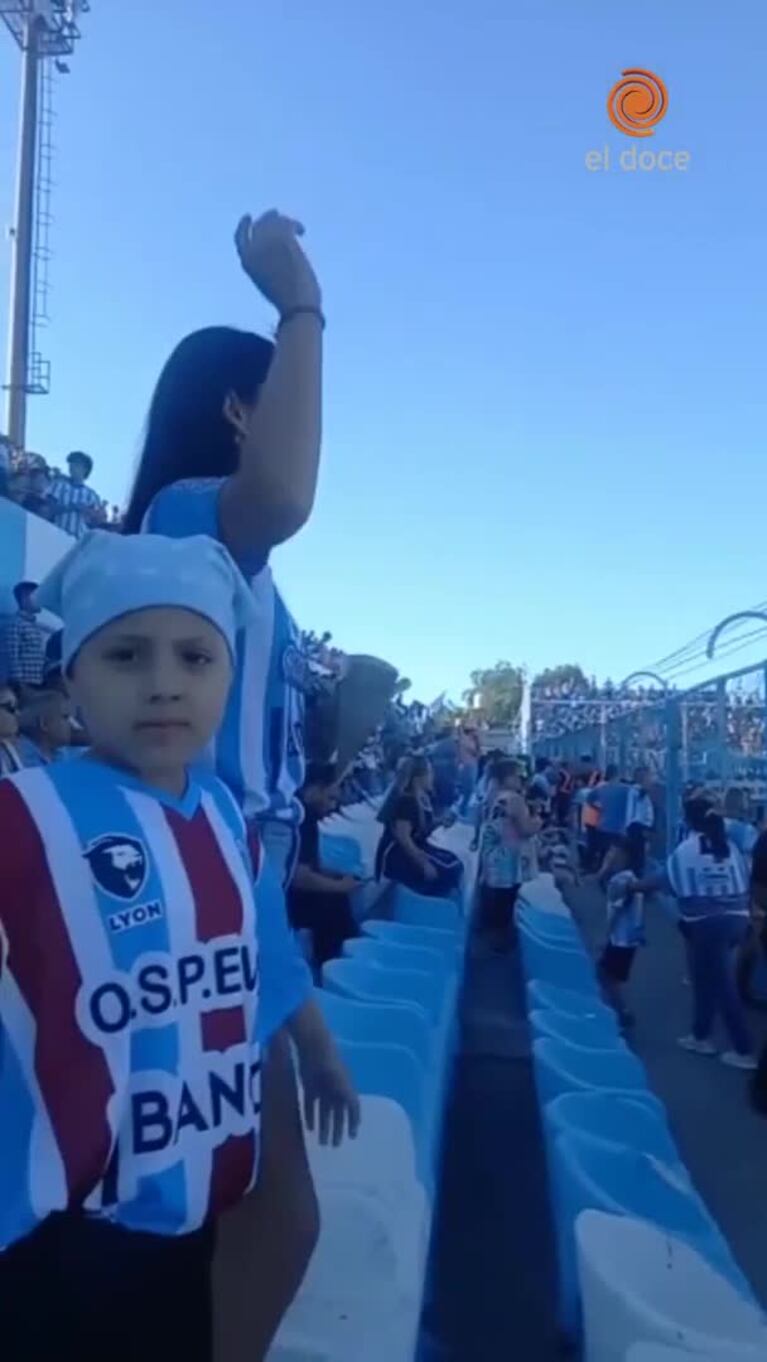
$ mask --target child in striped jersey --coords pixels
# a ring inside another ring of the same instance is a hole
[[[644,826],[634,822],[612,850],[611,861],[612,872],[606,887],[607,899],[607,937],[598,965],[598,973],[606,998],[615,1009],[622,1027],[627,1028],[633,1024],[634,1019],[626,1004],[625,991],[632,969],[637,950],[645,942],[644,925],[644,903],[640,878],[644,875],[646,842]]]
[[[236,637],[253,603],[227,551],[209,539],[118,538],[95,531],[71,551],[40,590],[41,603],[63,618],[62,667],[89,728],[93,747],[79,760],[20,773],[1,782],[0,907],[0,1289],[5,1353],[16,1362],[59,1356],[209,1362],[212,1355],[211,1267],[216,1220],[243,1200],[255,1181],[259,1155],[261,1063],[258,1022],[261,963],[254,900],[254,873],[242,816],[227,789],[213,776],[193,775],[190,766],[220,724],[232,674]],[[357,1112],[350,1100],[346,1113],[353,1128]]]

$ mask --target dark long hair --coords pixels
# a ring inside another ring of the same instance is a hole
[[[379,810],[378,821],[385,825],[391,822],[393,811],[398,799],[402,796],[412,792],[413,782],[427,773],[431,764],[428,758],[422,754],[416,754],[402,759],[398,766],[395,779]]]
[[[720,862],[729,858],[731,849],[723,817],[716,810],[708,799],[704,797],[690,799],[685,806],[686,821],[691,830],[700,835],[700,848],[703,853],[712,855],[716,861]]]
[[[244,403],[254,403],[269,370],[274,350],[273,343],[255,334],[226,327],[209,327],[190,334],[176,347],[163,368],[150,405],[143,448],[124,522],[124,533],[138,533],[149,505],[160,490],[184,478],[225,477],[237,470],[238,453],[234,430],[223,414],[224,401],[232,392]]]

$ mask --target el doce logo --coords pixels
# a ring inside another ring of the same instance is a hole
[[[655,127],[666,114],[668,106],[668,94],[664,82],[654,73],[641,69],[623,71],[621,80],[615,83],[608,96],[607,106],[610,119],[618,130],[636,137],[646,137],[652,135]]]
[[[649,138],[668,112],[669,100],[665,82],[656,74],[640,67],[622,71],[621,79],[615,82],[608,94],[607,109],[612,124],[620,132],[631,138]],[[690,155],[689,151],[654,150],[647,146],[639,150],[636,144],[619,149],[606,144],[603,149],[587,151],[585,159],[586,168],[590,171],[608,171],[613,168],[623,171],[686,171],[689,167]]]

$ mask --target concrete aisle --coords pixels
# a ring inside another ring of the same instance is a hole
[[[747,1101],[748,1075],[726,1069],[717,1060],[690,1055],[677,1048],[676,1039],[690,1030],[691,989],[684,981],[685,963],[681,938],[667,911],[659,904],[650,904],[647,916],[648,947],[636,959],[630,990],[631,1005],[638,1021],[631,1041],[647,1068],[653,1089],[667,1107],[684,1161],[763,1304],[767,1306],[767,1222],[764,1211],[767,1200],[767,1120],[753,1113]],[[587,940],[597,949],[604,923],[604,899],[592,884],[573,892],[572,907]],[[762,1043],[767,1037],[767,1017],[750,1012],[754,1034]]]
[[[558,1356],[552,1323],[554,1300],[554,1257],[550,1234],[545,1173],[517,956],[500,956],[477,947],[469,963],[463,1013],[463,1042],[457,1063],[455,1085],[447,1115],[440,1207],[436,1228],[422,1362],[553,1362]]]

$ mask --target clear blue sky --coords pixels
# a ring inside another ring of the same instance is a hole
[[[304,218],[328,313],[325,441],[320,495],[310,528],[275,557],[279,581],[302,624],[332,629],[342,646],[385,654],[412,677],[422,698],[463,689],[469,670],[504,657],[537,668],[565,660],[614,678],[674,648],[724,614],[766,596],[764,561],[767,432],[764,93],[767,15],[763,0],[739,0],[736,5],[585,0],[388,0],[387,4],[173,0],[94,0],[69,77],[59,81],[52,312],[46,348],[54,369],[52,394],[32,401],[29,444],[55,460],[75,445],[93,453],[98,488],[118,502],[125,496],[152,385],[170,348],[188,330],[217,320],[262,329],[271,319],[237,268],[230,237],[239,214],[275,205]],[[606,91],[630,65],[656,70],[669,85],[670,113],[646,143],[620,135],[606,119]],[[0,35],[0,221],[10,217],[19,57],[3,31]],[[687,173],[588,173],[585,152],[605,145],[690,151]],[[6,315],[5,267],[0,276],[0,315]]]

